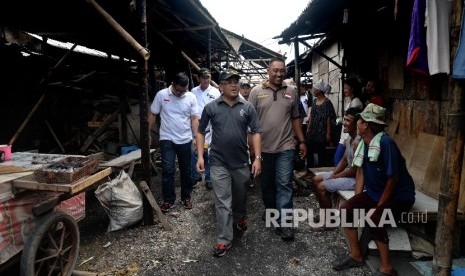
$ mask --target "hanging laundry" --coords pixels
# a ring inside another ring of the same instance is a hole
[[[409,41],[408,53],[407,62],[406,66],[413,71],[419,73],[427,75],[429,74],[428,66],[427,53],[426,35],[425,20],[426,4],[426,0],[415,0],[412,12],[411,29]]]
[[[464,79],[465,77],[465,36],[464,32],[465,24],[465,8],[462,12],[462,19],[460,36],[458,49],[456,55],[454,59],[453,68],[453,73],[452,77],[456,79]]]
[[[429,73],[432,75],[440,73],[450,73],[449,25],[451,9],[451,0],[426,0],[426,25],[427,31],[426,35],[427,45]]]

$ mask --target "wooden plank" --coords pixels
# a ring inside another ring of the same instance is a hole
[[[411,252],[412,250],[411,246],[407,232],[404,228],[397,227],[395,228],[389,228],[387,229],[389,240],[389,250],[391,254],[394,252]],[[377,246],[373,240],[371,240],[368,246],[371,251],[377,250]]]
[[[422,187],[426,172],[431,159],[432,151],[431,145],[433,145],[438,136],[424,133],[420,133],[416,140],[411,161],[409,165],[408,170],[414,180],[416,189],[422,191]]]
[[[458,205],[458,209],[464,211],[465,213],[465,155],[464,153],[461,175],[460,189]]]
[[[34,180],[32,176],[26,176],[26,177],[14,180],[12,182],[13,187],[17,189],[34,190],[50,191],[59,192],[64,192],[68,193],[72,195],[76,194],[89,187],[98,181],[111,174],[111,168],[107,168],[94,174],[69,184],[55,183],[41,183]]]
[[[415,141],[416,141],[414,137],[413,136],[398,134],[394,134],[392,137],[393,139],[396,143],[399,148],[402,155],[405,158],[407,167],[409,167],[410,163],[411,162],[414,149]]]
[[[437,136],[436,140],[435,140],[434,144],[430,145],[432,149],[430,160],[427,168],[425,172],[425,175],[421,189],[421,191],[430,196],[436,199],[440,198],[439,197],[439,193],[442,174],[444,147],[445,149],[445,137],[441,136]]]
[[[124,167],[128,165],[132,162],[137,160],[141,158],[141,149],[139,149],[124,155],[122,155],[107,162],[101,163],[100,166],[103,167]],[[150,153],[154,153],[155,149],[150,149]]]
[[[173,230],[171,226],[166,219],[165,215],[163,213],[157,203],[149,187],[145,181],[140,181],[139,185],[145,196],[155,212],[156,216],[158,220],[162,225],[164,229],[168,231],[172,231]]]
[[[385,131],[390,137],[392,137],[396,134],[399,124],[399,122],[397,121],[390,121]]]
[[[29,171],[25,172],[14,173],[6,174],[0,174],[0,183],[5,183],[15,179],[20,178],[25,176],[30,175],[34,172],[32,171]]]
[[[412,135],[411,124],[412,110],[411,106],[411,102],[407,101],[404,101],[400,106],[399,124],[398,133],[402,135]]]

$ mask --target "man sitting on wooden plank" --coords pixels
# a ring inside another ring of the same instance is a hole
[[[321,209],[326,209],[331,208],[331,193],[332,193],[338,190],[353,190],[355,187],[355,180],[356,168],[352,167],[352,163],[355,149],[358,145],[361,137],[357,135],[356,122],[356,115],[362,111],[362,109],[357,107],[352,107],[346,110],[343,120],[343,132],[349,134],[349,135],[344,142],[345,151],[341,159],[333,171],[322,172],[314,177],[312,183],[314,186],[314,192]],[[320,227],[313,227],[312,230],[317,231],[321,231],[334,229],[324,225]]]
[[[337,260],[333,265],[333,269],[338,270],[365,265],[358,238],[357,226],[370,225],[372,233],[371,239],[375,241],[380,257],[380,268],[372,275],[397,275],[390,260],[389,253],[389,240],[386,227],[395,226],[402,213],[408,212],[415,202],[415,189],[414,182],[407,169],[405,160],[395,142],[383,132],[386,124],[384,123],[386,109],[370,103],[357,118],[357,131],[362,139],[355,152],[353,166],[357,166],[355,195],[340,206],[341,217],[345,217],[345,224],[344,229],[349,245],[350,253]]]

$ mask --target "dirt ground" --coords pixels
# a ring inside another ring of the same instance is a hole
[[[114,232],[106,232],[109,220],[103,209],[92,194],[87,195],[87,217],[79,223],[81,238],[80,254],[75,269],[83,271],[96,272],[100,275],[371,275],[370,269],[366,266],[341,272],[334,271],[331,267],[331,262],[348,251],[343,234],[338,230],[327,232],[312,232],[308,225],[302,224],[295,230],[295,241],[291,242],[282,241],[271,228],[266,228],[261,218],[263,208],[259,186],[249,190],[248,205],[249,226],[245,236],[235,239],[232,247],[223,258],[212,257],[211,251],[215,241],[215,220],[212,190],[208,190],[199,183],[194,189],[192,195],[193,210],[184,210],[178,199],[176,207],[166,216],[174,231],[166,231],[159,225],[140,225]],[[313,194],[306,197],[295,197],[295,208],[315,208],[317,204]],[[157,201],[162,203],[160,173],[152,179],[151,188]],[[179,185],[176,193],[179,197]]]

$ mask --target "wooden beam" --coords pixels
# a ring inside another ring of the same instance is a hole
[[[155,212],[156,216],[155,220],[161,223],[164,229],[168,231],[172,231],[173,230],[171,226],[166,219],[165,215],[163,213],[157,203],[149,187],[145,181],[140,181],[139,185],[143,193],[149,202]]]

